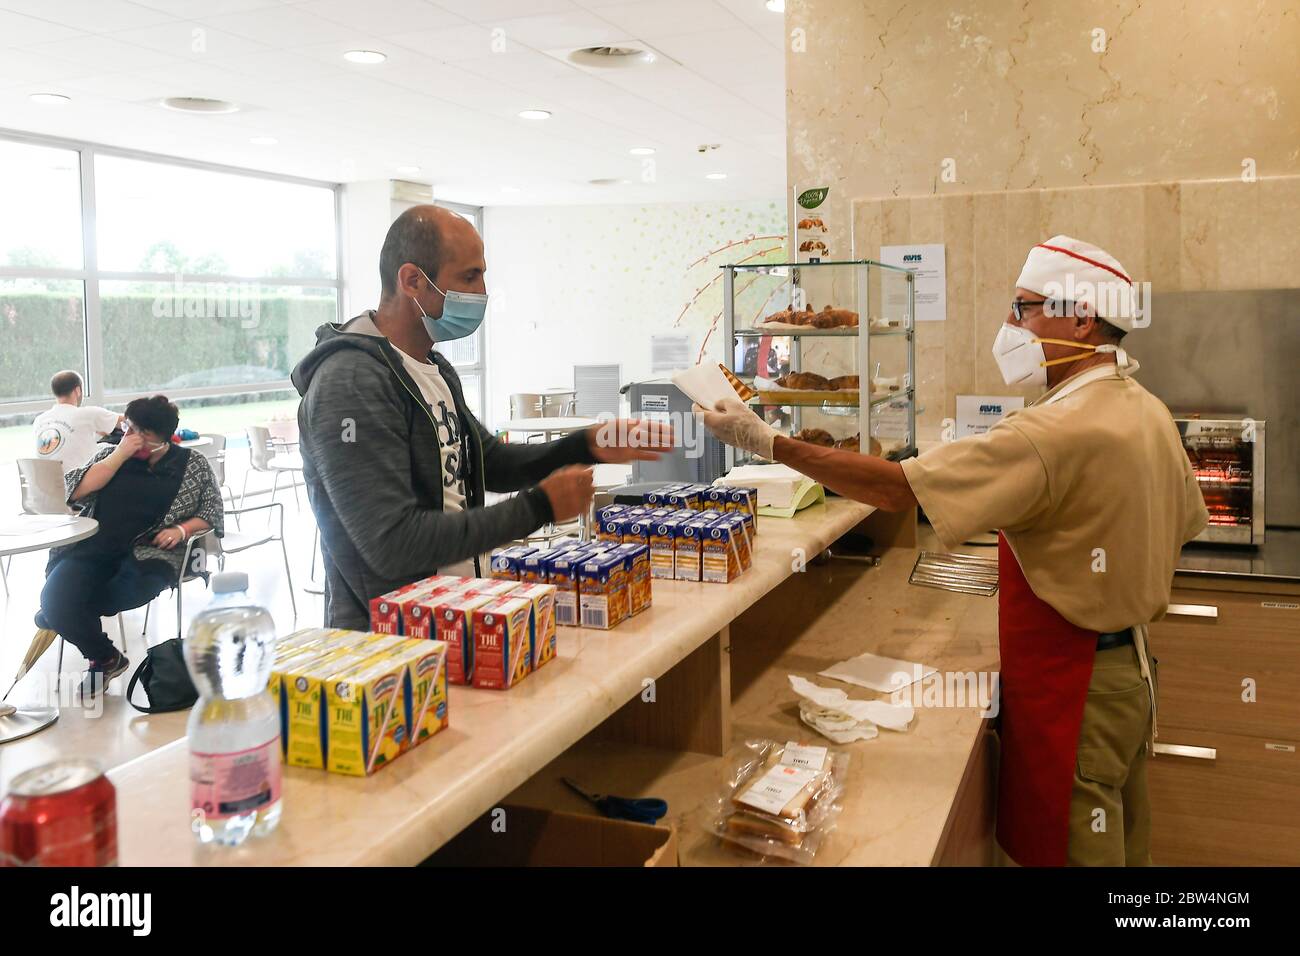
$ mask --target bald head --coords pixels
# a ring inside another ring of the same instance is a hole
[[[408,263],[419,267],[428,277],[441,285],[439,274],[450,264],[460,265],[466,258],[482,260],[482,244],[477,232],[468,221],[451,211],[434,205],[419,205],[405,211],[390,226],[380,253],[381,293],[386,297],[396,293],[402,284],[399,273],[403,265]]]

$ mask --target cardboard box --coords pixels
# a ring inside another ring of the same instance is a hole
[[[474,821],[421,865],[437,867],[493,866],[498,867],[674,867],[678,865],[678,839],[674,828],[615,820],[588,814],[563,813],[506,803]],[[499,824],[505,819],[504,832]]]
[[[532,602],[526,598],[508,597],[484,605],[473,612],[474,664],[472,682],[474,687],[486,689],[507,689],[525,678],[531,671],[531,625]]]

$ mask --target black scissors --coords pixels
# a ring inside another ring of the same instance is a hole
[[[653,824],[667,814],[668,806],[664,800],[656,798],[629,798],[589,793],[572,780],[566,777],[561,780],[568,787],[598,808],[604,816],[612,818],[648,824]]]

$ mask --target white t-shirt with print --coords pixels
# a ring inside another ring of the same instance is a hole
[[[59,461],[65,473],[83,466],[91,459],[102,436],[113,430],[118,420],[118,414],[101,407],[55,403],[50,409],[38,415],[33,424],[33,430],[38,458]]]
[[[443,484],[443,511],[462,511],[465,507],[465,467],[462,455],[461,425],[451,392],[437,365],[420,361],[408,355],[394,345],[408,373],[416,383],[424,400],[430,409],[437,427],[441,457]],[[439,569],[440,574],[474,576],[473,559],[468,559]],[[375,335],[381,334],[367,315],[351,323],[346,331]]]

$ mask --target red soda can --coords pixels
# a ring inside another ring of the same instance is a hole
[[[0,803],[0,866],[84,867],[117,865],[116,790],[94,760],[68,757],[39,766],[14,777],[7,796]]]

